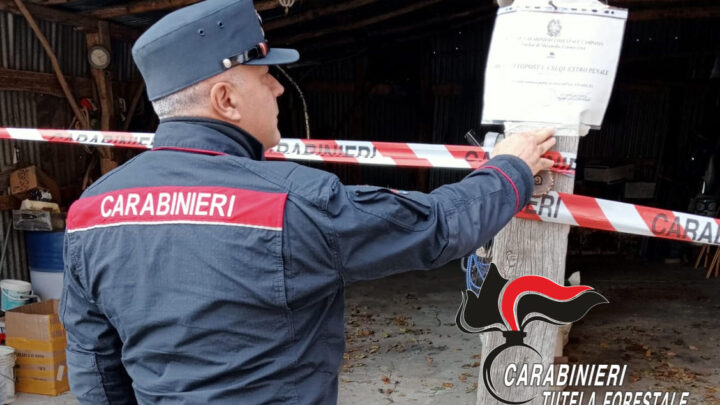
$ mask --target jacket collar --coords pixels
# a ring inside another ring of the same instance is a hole
[[[264,149],[261,143],[244,130],[236,126],[219,120],[197,117],[174,117],[167,119],[161,120],[155,135],[153,149],[173,149],[210,154],[226,154],[250,158],[254,160],[264,160]]]

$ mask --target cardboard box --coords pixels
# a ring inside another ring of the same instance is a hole
[[[49,191],[52,195],[53,202],[60,203],[60,190],[56,182],[49,176],[35,166],[30,166],[25,168],[14,171],[10,176],[10,194],[22,200],[28,197],[29,192],[34,189],[41,189]]]
[[[634,178],[634,165],[630,164],[625,165],[615,166],[612,167],[607,165],[587,165],[584,170],[584,180],[590,182],[601,182],[610,184],[619,182],[623,180]]]
[[[10,175],[17,169],[13,168],[10,168],[12,169],[5,170],[1,172],[0,173],[0,194],[5,194],[9,192],[10,185],[9,180],[10,182]]]
[[[57,395],[69,390],[65,350],[67,344],[65,331],[59,319],[58,312],[59,300],[49,300],[26,305],[6,311],[6,344],[16,350],[16,391],[20,392],[49,395]]]

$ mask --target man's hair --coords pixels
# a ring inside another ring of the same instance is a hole
[[[208,102],[208,87],[205,82],[201,82],[161,98],[152,102],[153,108],[159,119],[164,119],[178,116],[191,115],[192,111]]]
[[[219,81],[227,81],[240,86],[244,79],[234,70],[232,72],[229,70],[218,75],[202,81],[184,89],[161,98],[152,102],[153,108],[159,119],[164,119],[179,116],[192,116],[198,111],[206,107],[209,101],[210,91],[213,85]]]

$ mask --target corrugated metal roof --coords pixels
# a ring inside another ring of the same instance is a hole
[[[77,183],[82,177],[88,156],[84,149],[68,145],[50,144],[35,142],[2,140],[0,144],[0,170],[16,164],[20,167],[35,164],[53,177],[60,186]],[[64,99],[39,94],[11,91],[0,91],[0,126],[15,127],[67,127],[73,117]],[[42,72],[52,72],[51,64],[40,44],[22,16],[0,12],[0,64],[3,68]],[[84,34],[64,25],[42,21],[37,22],[56,53],[64,73],[73,76],[85,76],[89,74],[86,53],[86,43]],[[11,231],[6,250],[5,262],[0,271],[0,278],[29,279],[23,231]],[[0,217],[0,240],[4,239],[11,216],[9,212],[1,212]]]

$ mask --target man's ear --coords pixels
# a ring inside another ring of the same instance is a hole
[[[216,115],[225,120],[233,122],[239,122],[242,118],[241,109],[242,101],[232,83],[223,81],[220,81],[212,85],[210,92],[211,107]]]

